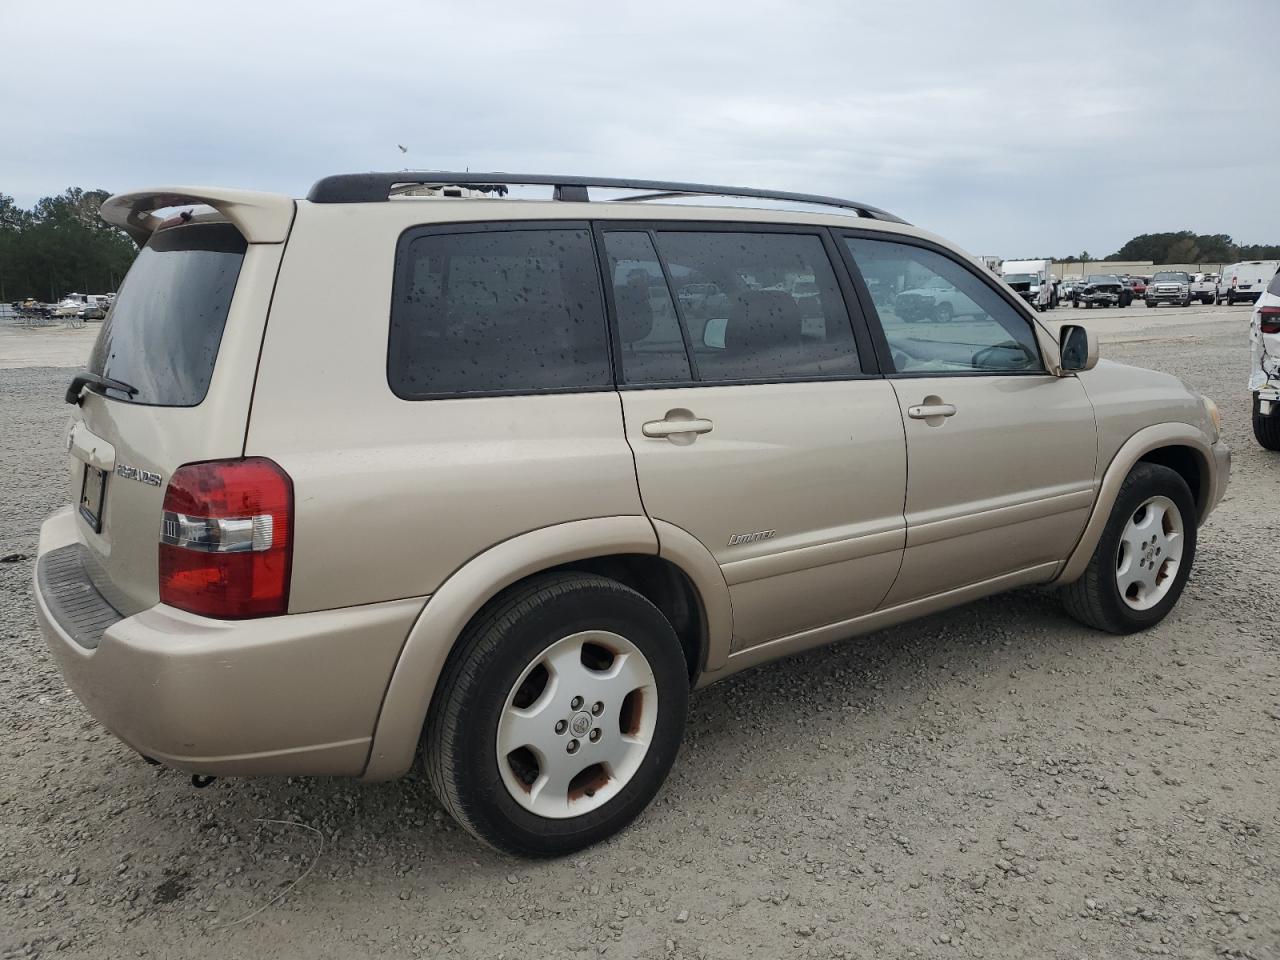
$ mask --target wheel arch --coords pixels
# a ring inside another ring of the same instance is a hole
[[[1054,581],[1059,584],[1072,582],[1082,575],[1104,530],[1124,480],[1138,462],[1154,463],[1175,470],[1187,481],[1197,506],[1197,523],[1202,523],[1217,502],[1219,489],[1223,479],[1216,475],[1216,459],[1209,441],[1197,427],[1183,423],[1166,423],[1146,427],[1135,434],[1119,448],[1103,474],[1090,518],[1080,539]]]
[[[611,577],[645,595],[671,620],[684,648],[692,681],[704,671],[720,666],[727,655],[732,630],[727,585],[707,549],[683,531],[640,515],[580,520],[532,531],[502,542],[465,562],[430,596],[411,629],[392,672],[375,727],[371,749],[362,780],[384,780],[401,776],[410,768],[441,673],[463,630],[488,602],[531,577],[551,571],[580,570]]]

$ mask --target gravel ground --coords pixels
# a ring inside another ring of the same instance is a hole
[[[1246,408],[1246,311],[1198,326],[1184,312],[1171,322],[1179,338],[1106,344],[1106,356],[1174,372],[1219,401],[1236,464],[1228,498],[1202,531],[1196,567],[1183,600],[1166,622],[1142,635],[1119,639],[1068,621],[1049,590],[1024,590],[740,675],[694,696],[685,747],[658,801],[623,836],[571,858],[542,864],[509,860],[483,849],[444,815],[421,776],[382,786],[323,779],[220,781],[200,792],[182,775],[146,766],[93,721],[61,683],[34,625],[28,559],[0,564],[0,718],[0,956],[260,956],[318,959],[380,954],[411,957],[1126,957],[1134,955],[1280,957],[1280,664],[1274,565],[1257,561],[1273,552],[1280,459],[1253,445]],[[0,553],[33,553],[38,520],[65,500],[63,368],[0,369]]]

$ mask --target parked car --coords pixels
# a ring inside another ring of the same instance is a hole
[[[1090,626],[1122,635],[1158,624],[1175,604],[1193,567],[1198,526],[1224,495],[1230,467],[1214,404],[1167,374],[1098,361],[1097,338],[1077,323],[1048,327],[1014,292],[954,246],[865,203],[704,185],[606,180],[631,192],[766,198],[826,205],[823,212],[590,200],[595,179],[401,171],[323,178],[304,200],[238,190],[155,188],[107,199],[101,215],[143,243],[84,369],[69,384],[68,474],[75,500],[43,523],[35,568],[36,615],[68,685],[103,724],[144,757],[197,776],[344,775],[375,781],[404,775],[419,756],[443,806],[474,836],[513,855],[559,855],[612,835],[648,805],[678,756],[690,691],[759,664],[1027,584],[1060,585],[1068,613]],[[901,291],[949,288],[977,307],[956,323],[916,325],[894,311]],[[491,183],[554,186],[549,202],[389,195],[405,182],[458,190]],[[678,307],[678,288],[714,283],[725,308],[694,319]],[[806,319],[792,294],[800,278],[818,287]],[[161,221],[154,205],[212,209]]]
[[[1076,308],[1083,306],[1087,308],[1097,307],[1122,306],[1127,305],[1130,294],[1118,277],[1114,275],[1093,274],[1086,277],[1082,285],[1077,289],[1072,306]]]
[[[1162,303],[1175,303],[1185,307],[1191,303],[1191,276],[1184,271],[1166,271],[1156,273],[1147,289],[1144,299],[1147,307],[1155,307]]]
[[[1073,302],[1077,287],[1082,283],[1079,279],[1065,278],[1058,284],[1058,292],[1059,300],[1063,302]]]
[[[899,315],[908,322],[916,322],[926,320],[942,322],[948,322],[955,318],[982,315],[982,308],[943,277],[933,276],[920,286],[900,292],[896,299],[896,308]]]
[[[1203,304],[1211,304],[1215,300],[1218,280],[1220,279],[1218,274],[1200,272],[1193,274],[1191,278],[1190,293],[1191,299],[1196,300]]]
[[[1236,263],[1225,267],[1217,285],[1215,303],[1225,302],[1229,305],[1234,305],[1236,301],[1256,302],[1280,268],[1280,260],[1255,260]]]
[[[1252,421],[1255,438],[1262,447],[1269,450],[1280,450],[1280,273],[1276,273],[1260,296],[1251,317],[1250,335],[1251,343],[1251,370],[1249,383],[1252,399]]]
[[[1132,292],[1134,299],[1140,299],[1144,297],[1147,289],[1147,278],[1140,276],[1130,276],[1129,278]]]

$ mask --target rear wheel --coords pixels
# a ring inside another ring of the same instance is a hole
[[[1105,528],[1084,575],[1061,590],[1068,614],[1085,624],[1111,633],[1126,634],[1149,628],[1162,620],[1179,599],[1194,560],[1196,541],[1196,506],[1186,482],[1174,470],[1154,464],[1138,463],[1124,481]]]
[[[1228,294],[1226,301],[1228,306],[1234,306],[1235,302],[1235,298],[1232,295]]]
[[[569,573],[540,576],[491,603],[465,631],[447,665],[432,703],[425,734],[425,768],[441,802],[468,832],[501,851],[523,856],[553,856],[568,853],[606,838],[622,829],[647,806],[667,776],[682,739],[689,691],[687,665],[678,639],[665,617],[645,597],[615,581],[598,576]]]
[[[936,305],[934,315],[934,319],[939,322],[949,322],[953,319],[954,313],[952,305],[947,302],[941,302]]]
[[[1260,412],[1260,404],[1256,393],[1253,398],[1252,422],[1254,434],[1257,441],[1265,450],[1280,451],[1280,416],[1263,416]]]

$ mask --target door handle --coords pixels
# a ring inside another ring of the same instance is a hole
[[[711,420],[696,419],[667,419],[647,422],[642,425],[642,432],[644,436],[651,438],[664,438],[684,434],[703,434],[708,433],[714,428]]]
[[[950,417],[956,414],[957,408],[952,404],[936,402],[910,406],[907,411],[909,417],[915,419],[925,419]]]

